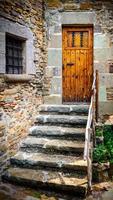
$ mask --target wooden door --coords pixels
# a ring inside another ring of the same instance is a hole
[[[64,27],[63,30],[63,68],[62,72],[63,78],[63,102],[88,102],[90,101],[91,93],[92,82],[93,68],[93,31],[91,27],[90,28],[80,27],[82,28],[70,27]]]

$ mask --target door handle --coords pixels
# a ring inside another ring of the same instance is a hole
[[[74,63],[67,63],[67,65],[71,65],[70,66],[74,65]]]

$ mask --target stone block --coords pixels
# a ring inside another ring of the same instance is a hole
[[[99,101],[104,102],[107,100],[106,87],[107,86],[100,86],[99,89]]]
[[[109,101],[113,101],[113,87],[109,88],[106,88],[107,96],[107,100]]]
[[[5,32],[0,32],[0,54],[5,54]]]
[[[48,77],[52,77],[53,75],[53,67],[48,67],[50,66],[46,67],[45,72],[46,76]]]
[[[51,85],[51,89],[50,93],[53,94],[61,94],[61,93],[62,87],[61,89],[62,83],[61,78],[56,77],[58,78],[54,77],[52,80]]]
[[[62,104],[62,99],[61,95],[51,95],[49,96],[45,96],[44,99],[44,104]]]
[[[100,86],[105,86],[106,84],[106,74],[104,73],[100,73],[99,76],[99,82]],[[106,85],[106,87],[107,87],[107,86]]]
[[[56,8],[61,7],[62,4],[61,4],[60,0],[47,0],[47,3],[48,7],[52,8]]]
[[[107,101],[105,102],[99,102],[99,115],[100,117],[104,115],[112,115],[113,113],[113,101],[108,101],[110,102]]]
[[[39,198],[37,198],[30,196],[25,197],[23,200],[39,200]]]
[[[28,82],[32,79],[32,75],[24,74],[8,74],[4,75],[4,77],[5,81],[11,83],[9,82],[14,82],[12,83],[17,82]]]
[[[5,53],[5,32],[0,32],[0,73],[5,73],[5,68],[6,70],[5,64],[6,66],[5,62],[6,64]]]
[[[76,10],[80,8],[80,4],[76,3],[65,3],[64,6],[64,10],[72,10],[70,11],[75,10]]]
[[[38,115],[36,118],[36,122],[43,124],[50,123],[52,125],[57,124],[61,125],[59,124],[64,124],[64,126],[67,125],[71,126],[72,124],[72,128],[74,123],[74,126],[77,125],[84,127],[85,124],[86,126],[87,120],[87,116],[73,116],[67,115],[69,116],[65,115]],[[25,143],[21,145],[25,147],[27,147],[25,146],[29,143],[29,139],[25,139],[28,141],[23,142]],[[32,139],[32,142],[30,138],[30,141],[31,145],[33,145],[33,144],[36,139],[34,139],[36,138]],[[41,142],[40,139],[37,143],[37,145],[39,141],[39,143]],[[63,145],[61,144],[60,144],[61,146]],[[76,146],[76,143],[75,144]],[[84,147],[84,144],[83,145]],[[71,152],[71,149],[70,150]]]
[[[6,144],[2,144],[1,146],[0,144],[0,151],[4,153],[7,151],[7,145]]]
[[[100,73],[99,76],[99,82],[100,86],[106,86],[106,88],[108,88],[113,87],[113,74],[107,73]]]
[[[108,73],[109,72],[108,65],[106,65],[106,62],[104,62],[94,61],[94,69],[99,71],[99,73]]]
[[[62,66],[62,50],[60,49],[48,49],[48,66]]]
[[[7,96],[12,95],[13,95],[19,92],[20,88],[19,86],[12,89],[6,89],[2,94],[6,96],[9,95]]]
[[[1,120],[0,122],[0,131],[4,130],[5,129],[5,125]],[[1,133],[1,135],[2,135],[2,134]]]
[[[0,73],[3,74],[5,73],[5,64],[0,64]],[[5,60],[3,61],[4,60],[0,61],[5,63]],[[3,55],[2,59],[4,57]],[[1,54],[0,56],[1,58]]]
[[[54,28],[54,33],[61,33],[62,32],[62,28],[61,25],[57,26],[59,25],[55,25]]]
[[[96,19],[95,16],[95,12],[63,12],[62,15],[61,20],[62,24],[69,24],[67,25],[72,24],[95,24]]]
[[[51,48],[62,48],[62,35],[56,34],[51,36],[51,41],[50,39],[48,47]]]
[[[100,62],[107,62],[107,59],[108,61],[111,57],[111,49],[109,48],[95,48],[94,51],[94,60],[98,60]]]
[[[33,40],[27,40],[26,43],[26,51],[25,49],[26,53],[26,59],[25,57],[26,63],[26,70],[27,74],[35,74],[36,72],[35,66],[33,60],[34,62],[34,51]]]
[[[88,10],[93,8],[93,3],[89,1],[85,1],[87,2],[81,2],[80,5],[80,9],[83,10]]]
[[[53,70],[53,76],[61,76],[62,74],[62,68],[60,67],[54,67]]]
[[[94,28],[94,33],[101,33],[102,32],[101,27],[100,25],[95,25]]]
[[[0,54],[0,66],[4,66],[5,64],[5,54],[1,53]]]
[[[109,48],[110,42],[108,35],[100,33],[95,33],[94,36],[94,48]]]
[[[0,26],[1,24],[0,28],[1,32],[6,32],[11,34],[16,35],[25,39],[29,39],[27,38],[31,39],[33,38],[33,34],[30,29],[30,28],[27,27],[19,24],[17,23],[15,23],[6,19],[2,18],[0,18]]]

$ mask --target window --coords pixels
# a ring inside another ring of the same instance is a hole
[[[111,63],[109,67],[109,73],[113,73],[113,63]]]
[[[88,31],[68,31],[67,34],[67,47],[68,47],[83,48],[81,47],[85,48],[88,48],[88,44],[89,46],[88,41]]]
[[[23,58],[22,54],[23,50],[23,42],[22,40],[9,35],[6,35],[6,73],[9,74],[22,74],[23,72]]]

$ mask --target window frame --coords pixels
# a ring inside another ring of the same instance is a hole
[[[35,52],[34,39],[34,35],[31,29],[28,27],[24,25],[18,24],[20,23],[15,23],[12,21],[6,20],[8,19],[2,18],[0,16],[0,75],[8,76],[8,74],[6,74],[6,50],[5,46],[6,40],[6,34],[9,34],[13,36],[13,37],[17,37],[25,41],[23,45],[23,74],[21,75],[17,74],[17,76],[19,77],[24,75],[35,75],[36,73],[36,66],[35,62],[37,61],[38,63],[38,58],[36,61],[35,56]],[[12,74],[11,76],[14,77],[16,74]]]

